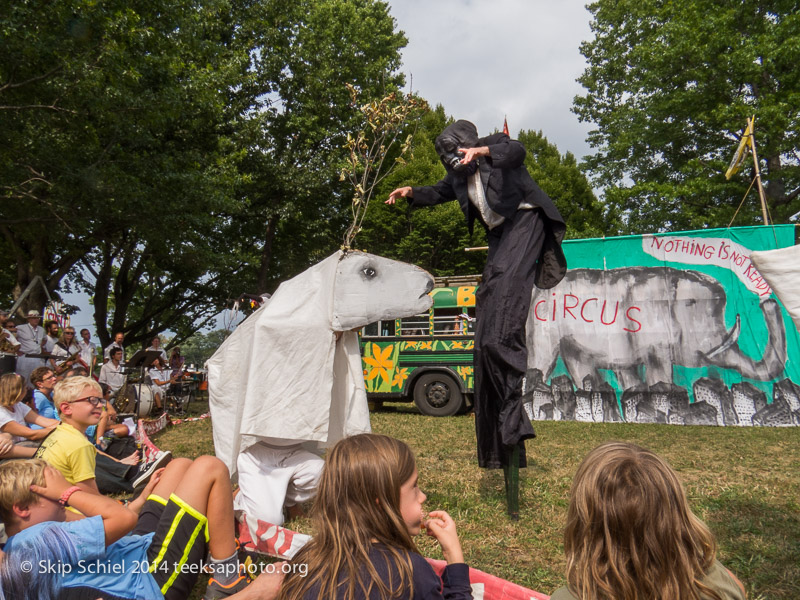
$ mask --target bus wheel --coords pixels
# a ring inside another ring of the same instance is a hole
[[[456,382],[449,376],[439,373],[428,373],[421,376],[416,382],[414,388],[414,402],[422,413],[431,416],[449,416],[454,415],[462,408],[463,398]]]

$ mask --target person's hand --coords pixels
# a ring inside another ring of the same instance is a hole
[[[409,186],[403,186],[405,187],[398,188],[392,191],[389,196],[385,203],[390,205],[396,202],[397,198],[402,197],[404,198],[409,197],[413,197],[413,188]]]
[[[73,485],[64,478],[60,471],[48,465],[44,470],[45,486],[39,486],[33,483],[30,487],[31,491],[41,496],[57,502],[66,490]]]
[[[139,459],[138,455],[135,450],[131,455],[119,460],[120,463],[134,466],[139,463]]]
[[[466,164],[473,161],[476,158],[490,155],[489,147],[485,146],[482,147],[466,148],[458,148],[458,151],[464,155],[461,161],[460,160],[461,164]]]
[[[56,425],[50,425],[52,426],[45,427],[41,429],[35,430],[27,437],[31,441],[39,441],[44,439],[51,432],[58,426]]]
[[[436,539],[442,548],[443,554],[447,564],[464,563],[463,553],[457,533],[455,523],[448,513],[444,511],[433,511],[428,514],[428,519],[425,523],[425,527],[428,534]]]
[[[154,489],[161,478],[166,468],[164,467],[155,471],[151,477],[143,490],[136,499],[128,503],[127,508],[138,515],[147,499],[152,494]]]
[[[272,600],[277,597],[284,577],[281,566],[288,563],[279,562],[274,564],[274,568],[273,572],[263,572],[249,585],[243,590],[229,597],[232,600],[246,600],[251,599],[256,600]]]
[[[0,456],[4,455],[12,449],[14,445],[12,436],[7,433],[0,433]]]

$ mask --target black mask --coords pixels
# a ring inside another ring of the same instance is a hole
[[[466,164],[460,163],[464,156],[457,148],[476,147],[478,142],[477,129],[470,121],[459,120],[445,128],[435,141],[435,148],[446,169],[460,175],[470,175],[477,170],[477,160]]]

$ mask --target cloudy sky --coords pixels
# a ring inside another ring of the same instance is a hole
[[[408,84],[413,80],[413,89],[433,105],[442,104],[449,115],[473,121],[482,136],[501,128],[506,115],[512,136],[521,130],[541,130],[551,143],[556,144],[562,154],[569,150],[579,159],[591,152],[584,139],[591,126],[580,122],[570,110],[574,96],[584,90],[576,81],[587,65],[579,50],[580,42],[591,38],[590,14],[585,8],[586,0],[435,0],[389,0],[391,13],[408,38],[408,44],[403,53],[403,69]]]

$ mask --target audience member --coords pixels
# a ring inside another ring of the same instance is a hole
[[[52,395],[57,379],[52,370],[48,367],[39,367],[30,374],[30,380],[34,387],[33,395],[35,410],[43,417],[55,420],[60,420],[52,399]],[[33,426],[32,429],[38,429],[38,426]]]
[[[568,586],[557,590],[550,600],[640,599],[661,600],[745,600],[742,583],[716,559],[716,542],[708,527],[691,511],[682,485],[676,473],[662,458],[650,451],[630,443],[608,442],[594,449],[582,461],[573,480],[564,537]]]
[[[293,563],[307,565],[307,573],[297,571],[287,574],[280,591],[280,598],[298,600],[325,598],[352,600],[356,598],[392,598],[411,597],[423,599],[446,598],[451,600],[472,598],[467,566],[464,562],[455,524],[445,511],[432,511],[424,525],[429,535],[437,539],[448,564],[440,579],[426,560],[419,554],[412,537],[420,533],[424,518],[422,506],[427,497],[419,488],[414,456],[406,444],[393,438],[371,434],[362,434],[340,440],[327,456],[312,514],[315,536],[294,556]]]
[[[21,375],[27,384],[30,384],[29,379],[30,374],[35,368],[46,365],[44,359],[29,355],[41,355],[44,351],[43,347],[46,335],[44,330],[39,325],[41,318],[40,314],[35,310],[30,310],[27,314],[27,323],[18,326],[16,337],[20,344],[20,350],[22,355],[18,357],[16,367],[16,372]]]
[[[23,378],[18,374],[11,373],[0,376],[0,432],[12,434],[14,443],[31,442],[37,443],[48,435],[58,425],[58,421],[41,416],[21,402],[27,393],[27,389]],[[33,430],[27,424],[39,424],[43,429]]]
[[[95,493],[118,493],[129,492],[146,483],[153,472],[171,459],[171,453],[166,452],[143,471],[138,469],[139,455],[135,452],[121,461],[99,452],[84,434],[89,426],[98,424],[103,414],[102,407],[105,401],[99,384],[89,377],[70,377],[58,383],[55,388],[54,400],[61,416],[61,423],[41,444],[35,456],[43,459],[62,473],[66,479],[81,489]]]
[[[235,592],[247,591],[249,580],[239,562],[236,544],[229,474],[222,462],[212,456],[202,456],[195,460],[175,459],[146,489],[141,501],[132,510],[109,498],[87,492],[70,484],[60,473],[39,460],[10,462],[0,466],[0,517],[6,522],[9,539],[5,547],[8,556],[39,556],[49,552],[58,553],[54,563],[70,567],[51,572],[40,572],[37,586],[51,589],[52,597],[139,599],[163,598],[173,600],[188,598],[204,566],[213,574],[204,597],[211,600],[219,598],[244,598]],[[273,599],[282,576],[265,572],[258,580],[259,596],[246,596]],[[14,599],[27,600],[28,589],[3,569],[3,589],[14,590]],[[67,521],[65,505],[78,510],[88,518]],[[110,568],[93,570],[79,567],[99,560]],[[150,564],[150,570],[130,566]]]

